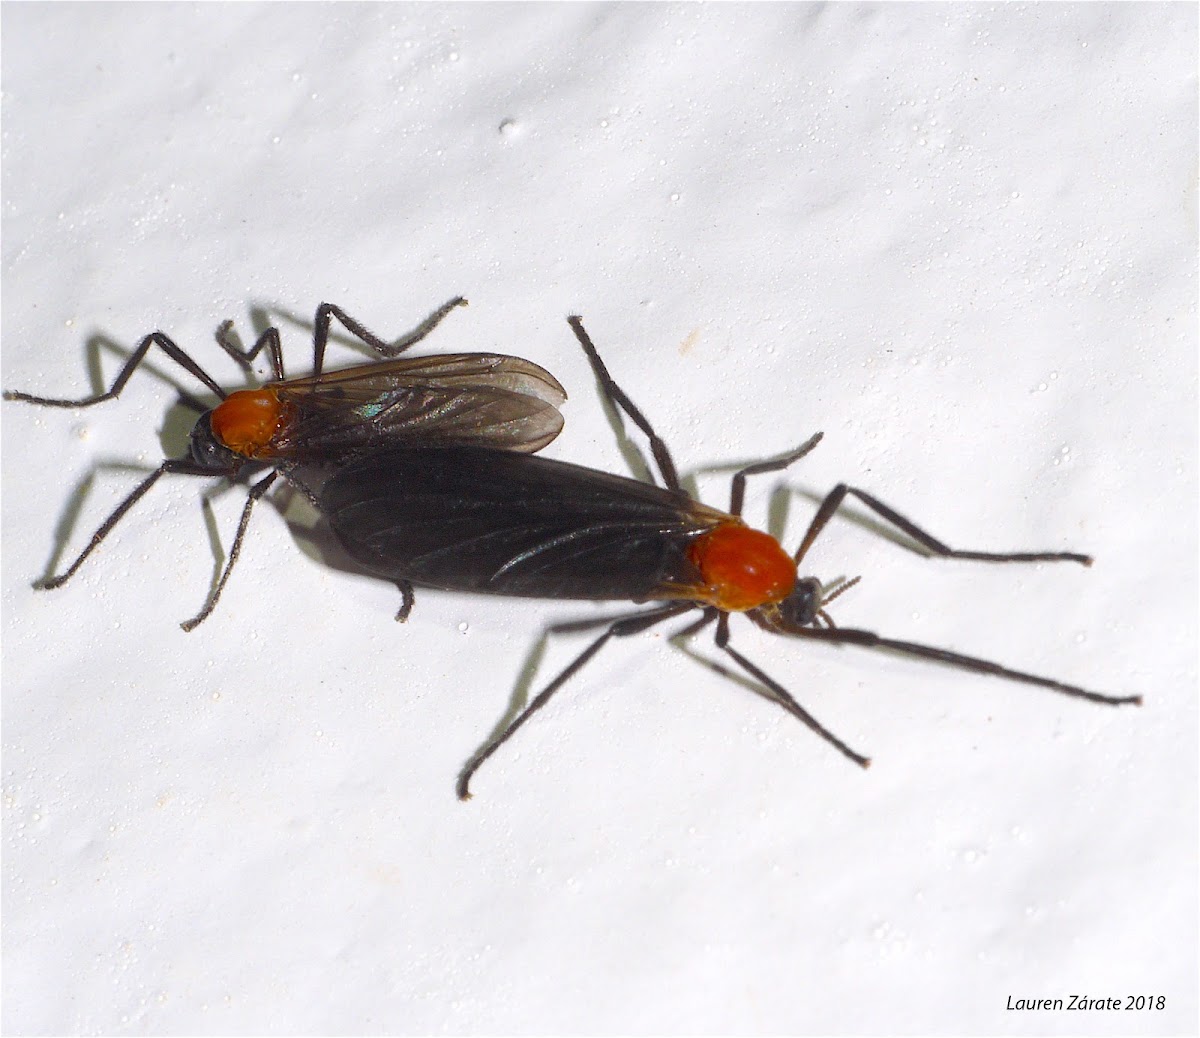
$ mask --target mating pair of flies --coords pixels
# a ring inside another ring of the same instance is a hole
[[[870,494],[841,483],[824,498],[794,554],[741,519],[746,477],[785,469],[817,447],[822,433],[781,457],[745,467],[733,475],[728,512],[702,504],[684,491],[666,443],[609,373],[578,316],[567,319],[612,407],[623,412],[647,436],[662,486],[536,456],[561,431],[564,390],[551,373],[522,358],[491,353],[400,357],[465,300],[456,297],[396,343],[387,343],[332,303],[317,307],[312,375],[285,378],[279,332],[270,327],[245,351],[232,341],[228,321],[216,338],[249,373],[256,356],[267,350],[275,378],[261,387],[226,393],[190,356],[161,331],[145,336],[106,392],[75,401],[6,391],[5,398],[51,407],[87,407],[116,397],[155,345],[222,401],[202,414],[192,432],[190,458],[167,459],[122,501],[67,570],[40,583],[48,588],[64,585],[130,509],[165,474],[237,478],[269,469],[250,489],[225,566],[200,614],[181,625],[189,631],[210,615],[237,561],[253,507],[280,476],[304,493],[350,556],[370,573],[397,584],[402,594],[401,620],[413,609],[414,587],[537,598],[655,603],[625,615],[556,625],[551,632],[604,629],[506,728],[472,757],[458,777],[457,794],[467,800],[473,773],[612,638],[632,635],[684,614],[700,612],[677,636],[688,637],[715,623],[715,644],[781,706],[856,765],[870,764],[800,706],[787,690],[730,645],[730,616],[739,612],[766,630],[819,642],[877,648],[1044,688],[1106,705],[1141,704],[1140,696],[1109,696],[956,652],[835,625],[826,607],[859,579],[831,583],[798,575],[800,565],[843,501],[852,496],[933,556],[991,562],[1070,562],[1091,565],[1087,555],[1063,552],[995,553],[952,549]],[[382,359],[334,371],[323,370],[331,323],[334,319]]]

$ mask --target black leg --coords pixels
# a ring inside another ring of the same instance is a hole
[[[124,515],[145,495],[161,476],[168,474],[180,474],[212,477],[234,475],[230,473],[213,470],[183,459],[168,459],[133,489],[96,530],[87,546],[62,574],[41,580],[37,586],[42,589],[54,589],[63,585],[72,577],[82,564],[107,536]]]
[[[460,774],[457,783],[457,795],[460,800],[471,799],[469,784],[476,770],[522,727],[534,713],[544,707],[551,697],[593,657],[610,638],[633,635],[674,616],[695,608],[691,602],[677,602],[616,620],[545,687],[498,737],[491,740],[481,751],[474,755]],[[578,621],[552,627],[547,633],[560,633],[567,630],[580,630],[605,622],[610,618],[596,621]]]
[[[669,641],[679,646],[681,651],[688,652],[683,643],[689,640],[719,617],[720,611],[713,607],[706,607],[698,619],[684,628],[669,637]],[[695,657],[703,662],[702,658]]]
[[[612,378],[582,324],[580,316],[570,316],[568,322],[587,355],[602,389],[612,405],[623,410],[648,438],[651,448],[665,486],[671,490],[683,493],[677,471],[665,442],[654,431],[648,420]]]
[[[722,613],[717,628],[716,645],[725,651],[739,666],[767,688],[782,707],[853,762],[864,768],[870,766],[870,759],[855,752],[823,726],[810,714],[777,682],[735,650],[729,644],[728,613]]]
[[[350,333],[384,357],[394,357],[415,345],[432,332],[447,314],[457,307],[467,305],[467,299],[456,297],[440,307],[416,328],[393,343],[386,342],[334,304],[322,303],[317,309],[314,321],[314,351],[313,376],[319,376],[322,372],[331,319],[335,317]]]
[[[705,607],[700,617],[686,627],[669,636],[668,640],[671,645],[694,662],[706,668],[726,680],[752,687],[755,683],[749,681],[718,660],[701,654],[692,647],[691,643],[697,634],[717,620],[722,614],[716,607]]]
[[[185,632],[190,632],[210,615],[215,607],[240,553],[245,534],[253,508],[274,482],[278,475],[277,471],[272,471],[263,479],[251,487],[248,494],[226,565],[206,604],[196,616],[180,625]]]
[[[399,579],[396,583],[402,597],[402,604],[395,617],[397,622],[406,622],[415,604],[415,594],[413,584],[407,580]]]
[[[152,346],[157,345],[174,361],[186,370],[223,400],[227,394],[191,357],[162,332],[156,331],[144,337],[116,377],[108,391],[88,397],[77,399],[46,398],[18,391],[4,391],[4,399],[25,402],[43,406],[63,408],[81,408],[95,405],[118,397],[134,371],[145,358]]]
[[[157,345],[173,360],[223,400],[227,394],[190,356],[160,330],[144,337],[119,373],[108,391],[79,399],[47,398],[19,391],[4,391],[3,398],[51,407],[70,408],[92,406],[118,397],[135,369],[142,363],[152,346]],[[321,373],[331,317],[336,317],[352,334],[384,356],[395,356],[414,345],[430,333],[451,310],[466,303],[465,299],[457,297],[439,308],[415,329],[393,344],[384,342],[334,304],[321,304],[316,313],[314,339],[314,374]],[[256,355],[268,348],[275,377],[283,379],[283,365],[279,334],[275,328],[268,328],[249,350],[241,350],[230,338],[232,322],[227,320],[218,329],[217,340],[224,350],[248,371]]]
[[[812,521],[794,557],[798,565],[848,494],[856,497],[873,511],[909,536],[933,555],[941,557],[993,562],[1025,562],[1070,561],[1089,566],[1093,563],[1090,556],[1076,553],[1050,552],[995,553],[957,550],[950,548],[865,491],[840,483],[823,501]]]
[[[823,437],[823,433],[819,432],[797,449],[776,459],[765,461],[748,466],[735,473],[731,482],[731,502],[729,511],[731,515],[740,517],[743,505],[746,477],[750,475],[778,471],[786,468],[812,451]]]
[[[227,353],[245,369],[250,372],[253,361],[264,348],[268,349],[274,378],[281,381],[285,378],[279,330],[273,327],[267,328],[251,348],[245,351],[232,339],[234,324],[233,320],[227,320],[219,326],[216,336],[217,341]]]
[[[820,641],[890,650],[906,655],[943,663],[963,670],[992,675],[1014,681],[1050,689],[1066,695],[1108,705],[1142,705],[1142,696],[1107,696],[1055,680],[1010,669],[993,662],[926,645],[882,637],[870,631],[848,628],[819,629],[815,628],[788,629],[788,633]]]

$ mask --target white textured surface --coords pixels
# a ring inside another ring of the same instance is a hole
[[[538,628],[590,609],[421,594],[408,627],[392,624],[396,592],[312,562],[274,509],[262,508],[219,610],[190,636],[176,626],[200,605],[216,563],[193,479],[155,489],[64,590],[35,594],[80,481],[100,467],[61,555],[67,561],[137,476],[181,443],[170,386],[143,371],[116,403],[82,412],[4,406],[4,1030],[9,1033],[689,1032],[1194,1033],[1196,1029],[1196,10],[1195,6],[13,6],[4,10],[3,385],[57,395],[87,393],[90,337],[128,349],[149,329],[165,329],[228,385],[238,381],[211,334],[229,316],[248,334],[252,306],[297,315],[281,325],[293,372],[309,364],[305,322],[325,298],[394,336],[457,292],[472,300],[429,341],[431,350],[501,349],[545,363],[572,393],[555,456],[625,471],[564,316],[580,311],[613,371],[666,435],[683,470],[771,455],[824,428],[827,442],[792,473],[786,541],[795,543],[817,495],[843,479],[868,487],[957,546],[1091,550],[1097,566],[1009,568],[927,562],[851,523],[838,523],[809,558],[819,576],[866,575],[835,611],[842,622],[958,648],[1114,692],[1144,692],[1147,708],[1116,711],[896,658],[789,643],[735,623],[735,641],[876,766],[860,774],[773,706],[645,636],[612,646],[478,776],[470,805],[453,800],[454,775],[502,714]],[[1007,998],[1163,995],[1164,1011],[1014,1013]],[[229,545],[241,491],[215,496],[215,531]],[[778,478],[757,484],[747,511],[761,520]],[[725,503],[725,476],[701,474],[704,496]],[[575,649],[553,645],[543,675]],[[120,355],[98,351],[106,380]]]

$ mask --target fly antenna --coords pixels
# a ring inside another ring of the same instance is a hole
[[[821,620],[830,630],[838,627],[831,617],[825,610],[825,606],[843,594],[862,580],[861,576],[849,579],[840,577],[830,583],[822,592],[821,604],[816,613],[817,619]]]

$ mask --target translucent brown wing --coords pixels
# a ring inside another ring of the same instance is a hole
[[[556,406],[564,402],[568,395],[554,376],[534,362],[514,356],[484,353],[471,353],[399,358],[375,362],[323,373],[319,376],[289,379],[279,384],[282,389],[299,394],[340,391],[362,402],[392,387],[417,383],[459,391],[483,385],[537,398]]]
[[[357,454],[386,446],[443,448],[453,446],[478,446],[518,452],[535,452],[556,438],[564,423],[557,407],[567,398],[564,389],[548,371],[522,358],[493,354],[452,354],[377,362],[277,383],[278,397],[294,409],[288,423],[273,443],[273,456],[297,461]]]

